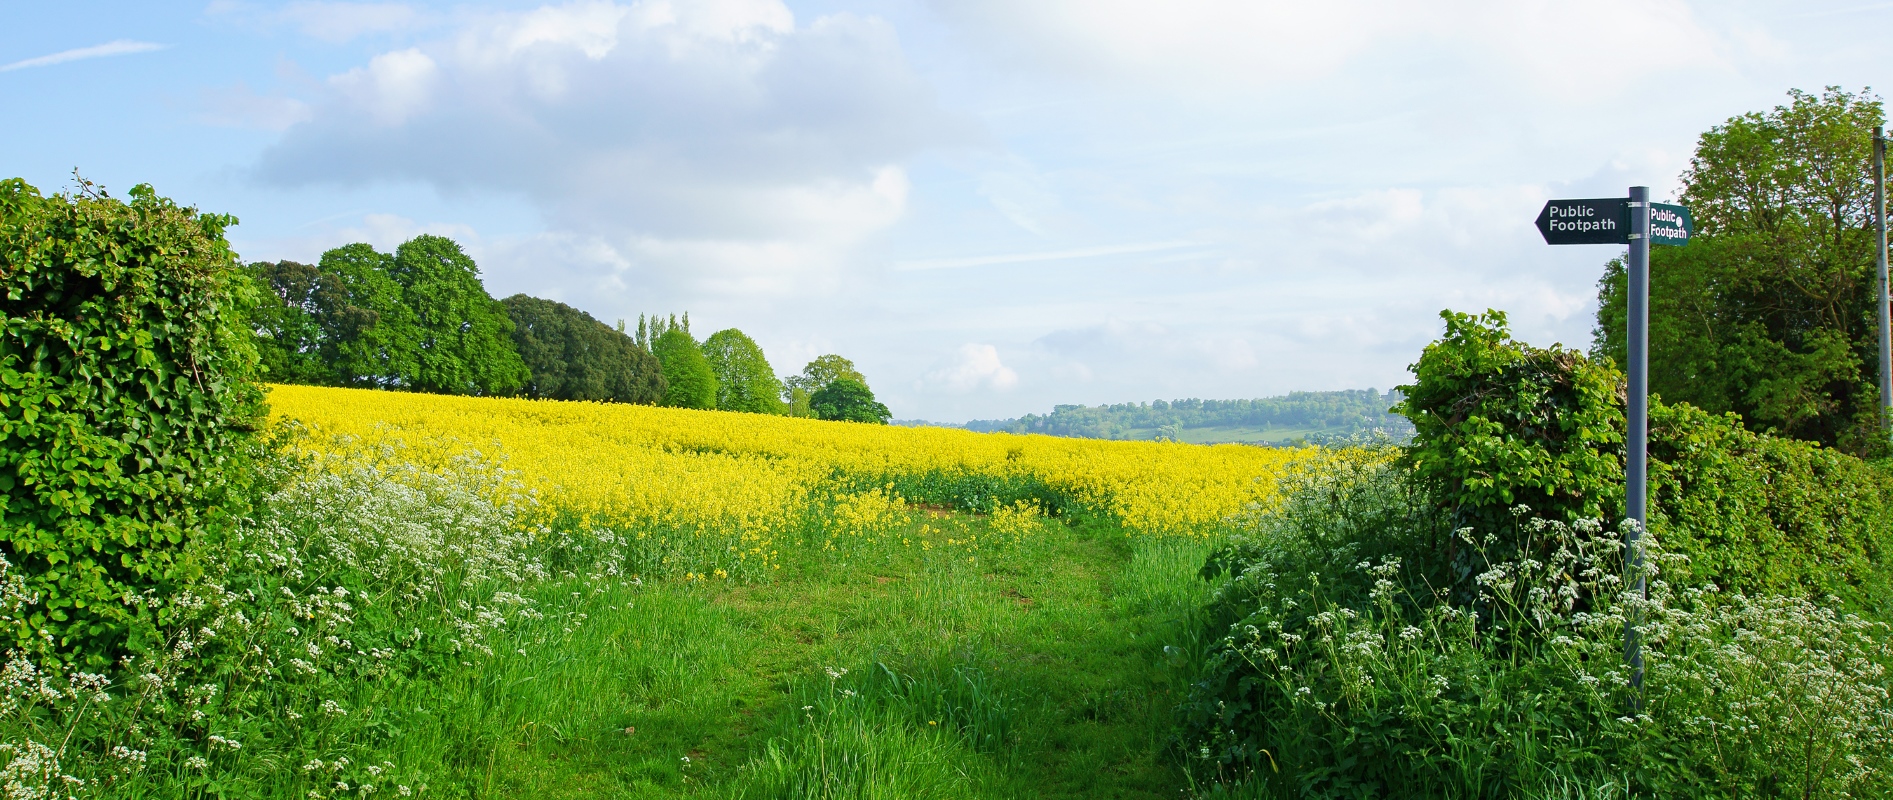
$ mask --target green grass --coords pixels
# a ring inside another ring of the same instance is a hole
[[[1183,779],[1166,750],[1181,682],[1176,669],[1196,647],[1188,624],[1207,587],[1194,578],[1208,545],[1180,540],[1129,539],[1116,530],[1079,530],[1048,522],[1040,531],[1000,547],[923,549],[895,538],[837,553],[791,554],[776,579],[759,584],[553,580],[534,591],[545,618],[510,629],[493,644],[499,655],[435,684],[406,684],[385,696],[364,684],[354,708],[402,708],[397,761],[432,774],[430,793],[477,798],[722,797],[1175,797]],[[955,515],[930,521],[950,531],[980,526],[976,520]]]

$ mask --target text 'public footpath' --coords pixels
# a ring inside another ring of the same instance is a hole
[[[1590,205],[1573,205],[1567,206],[1549,205],[1548,209],[1549,215],[1547,222],[1551,231],[1582,233],[1609,231],[1619,230],[1619,220],[1611,216],[1603,216],[1598,214],[1599,209]]]

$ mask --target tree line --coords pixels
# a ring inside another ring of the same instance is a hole
[[[891,415],[850,360],[834,354],[820,356],[788,379],[779,379],[758,344],[737,328],[722,329],[699,342],[691,332],[688,314],[641,316],[633,333],[622,319],[613,327],[572,306],[520,293],[497,301],[486,292],[477,264],[450,238],[421,234],[387,254],[360,242],[328,250],[315,265],[286,261],[252,263],[244,269],[257,288],[251,320],[266,381],[467,395],[630,403],[885,423]]]
[[[1406,419],[1388,410],[1401,400],[1397,393],[1369,389],[1323,392],[1293,392],[1283,397],[1228,400],[1178,399],[1090,406],[1058,405],[1047,415],[1029,414],[1017,419],[968,421],[965,428],[987,432],[1039,433],[1088,438],[1123,439],[1146,435],[1152,429],[1219,427],[1294,428],[1409,431]]]
[[[1736,413],[1750,429],[1814,441],[1860,456],[1885,457],[1888,445],[1878,388],[1878,322],[1872,164],[1873,130],[1885,120],[1880,99],[1831,87],[1819,95],[1792,90],[1787,103],[1771,110],[1736,116],[1702,134],[1682,183],[1681,202],[1691,209],[1698,230],[1688,246],[1652,248],[1650,270],[1649,386],[1653,395],[1716,413]],[[1601,281],[1592,354],[1625,363],[1625,268],[1619,258],[1610,262]]]

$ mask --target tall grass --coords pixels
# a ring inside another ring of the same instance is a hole
[[[1647,595],[1626,579],[1621,536],[1595,521],[1570,524],[1533,518],[1521,507],[1504,556],[1487,550],[1499,536],[1464,528],[1450,533],[1470,569],[1467,598],[1431,581],[1443,556],[1412,548],[1432,536],[1433,519],[1414,512],[1402,477],[1381,463],[1338,463],[1324,473],[1304,476],[1288,503],[1255,519],[1257,537],[1218,553],[1207,572],[1219,581],[1209,615],[1215,638],[1190,697],[1184,743],[1194,777],[1206,794],[1251,797],[1331,796],[1472,797],[1866,797],[1893,794],[1893,628],[1839,611],[1835,598],[1749,597],[1706,586],[1673,585],[1664,576],[1681,561],[1648,535]],[[1638,632],[1646,671],[1639,681],[1623,658],[1626,625]]]
[[[288,465],[262,513],[203,555],[221,568],[183,593],[143,599],[180,621],[106,675],[48,673],[19,657],[0,676],[0,797],[158,798],[525,797],[968,797],[1168,795],[1180,777],[1162,752],[1179,679],[1170,666],[1190,631],[1167,618],[1201,603],[1207,588],[1190,576],[1209,544],[1130,537],[1115,528],[1074,528],[1020,502],[979,516],[921,510],[857,494],[839,497],[783,536],[782,570],[748,580],[653,568],[638,533],[544,525],[534,497],[505,472],[477,459],[414,465],[383,449]]]

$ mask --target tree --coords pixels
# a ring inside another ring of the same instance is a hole
[[[876,401],[872,392],[863,382],[849,378],[840,378],[829,383],[811,396],[810,405],[818,419],[886,424],[891,417],[891,413],[886,406]]]
[[[795,409],[802,408],[822,389],[839,379],[851,379],[866,387],[867,381],[850,360],[834,354],[826,354],[818,357],[807,364],[801,374],[787,378],[784,382],[782,397],[789,404],[793,416],[807,416],[803,413],[795,413]]]
[[[775,375],[762,350],[753,340],[739,330],[732,328],[714,333],[704,342],[702,350],[717,380],[718,388],[716,406],[720,410],[775,414],[785,414],[786,406],[781,398],[782,384]]]
[[[404,300],[402,287],[392,276],[393,256],[376,251],[370,244],[356,243],[329,250],[322,255],[317,270],[335,276],[341,288],[341,307],[358,310],[345,320],[324,319],[320,324],[331,337],[322,351],[336,385],[370,388],[404,388],[412,385],[421,337],[415,312]]]
[[[256,285],[258,299],[250,313],[250,322],[257,335],[257,348],[264,379],[275,382],[301,384],[326,384],[332,381],[331,372],[320,351],[325,342],[320,323],[323,307],[335,304],[333,297],[343,291],[333,276],[326,276],[313,266],[289,261],[259,262],[246,266],[245,271]]]
[[[666,385],[656,358],[636,345],[631,338],[574,307],[518,293],[501,301],[513,325],[513,344],[531,374],[522,392],[532,398],[653,404],[664,399]]]
[[[416,366],[410,388],[430,392],[477,395],[510,394],[524,385],[531,375],[512,344],[512,324],[503,307],[486,293],[475,263],[449,238],[423,234],[398,247],[391,270],[408,306],[416,312],[419,333]]]
[[[718,390],[717,379],[697,342],[682,326],[668,328],[652,340],[652,352],[661,363],[663,375],[667,384],[663,405],[682,408],[715,409]]]
[[[1866,454],[1884,452],[1877,388],[1877,325],[1871,205],[1871,132],[1883,120],[1880,100],[1831,88],[1819,97],[1794,90],[1787,105],[1733,118],[1702,135],[1684,181],[1682,202],[1690,207],[1698,227],[1696,240],[1684,248],[1653,248],[1651,268],[1650,390],[1670,402],[1686,402],[1714,413],[1736,411],[1747,425]],[[1613,261],[1600,282],[1594,353],[1624,362],[1625,279],[1622,261]]]
[[[248,314],[255,333],[264,379],[272,382],[317,385],[352,385],[341,367],[344,351],[356,346],[367,329],[374,327],[380,315],[358,305],[342,275],[320,267],[289,261],[253,263],[243,268],[257,287],[257,301]]]
[[[786,411],[788,416],[799,418],[811,418],[815,416],[810,404],[810,394],[805,388],[788,388],[784,390]]]

